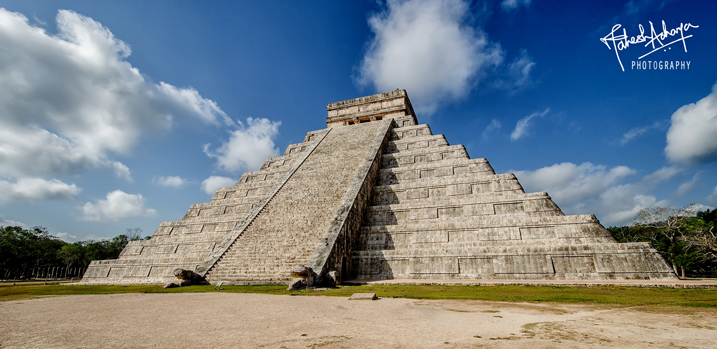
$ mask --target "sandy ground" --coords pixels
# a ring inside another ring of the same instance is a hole
[[[381,299],[373,301],[350,301],[345,298],[326,297],[285,296],[226,293],[191,294],[141,294],[62,296],[16,301],[0,302],[0,348],[350,348],[570,348],[603,347],[637,348],[656,347],[717,348],[717,311],[671,308],[657,312],[636,308],[618,308],[583,305],[567,305],[451,300],[432,301],[399,299]]]

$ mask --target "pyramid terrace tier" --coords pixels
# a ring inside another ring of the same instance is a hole
[[[374,205],[389,205],[417,199],[436,199],[452,197],[462,197],[480,200],[479,197],[486,196],[503,196],[508,195],[519,196],[525,192],[513,174],[506,174],[494,175],[489,173],[455,174],[450,174],[452,167],[443,167],[445,176],[435,176],[441,174],[438,169],[429,171],[427,175],[418,171],[399,174],[381,171],[377,184],[373,190],[374,195],[373,199]]]
[[[596,280],[626,279],[649,280],[674,278],[671,270],[657,252],[646,243],[604,243],[602,244],[520,246],[441,249],[396,250],[386,251],[360,251],[354,253],[353,258],[358,267],[356,278],[362,280],[395,279],[505,279],[528,280]]]
[[[535,224],[535,220],[527,220],[520,225],[498,224],[483,227],[477,226],[472,221],[456,222],[446,222],[431,224],[414,224],[398,226],[367,226],[362,227],[357,250],[408,250],[418,248],[424,249],[454,247],[466,248],[471,247],[496,246],[561,244],[566,245],[592,243],[611,243],[615,242],[607,230],[589,216],[576,216],[585,218],[582,222],[576,222],[575,216],[562,216],[562,218],[554,217],[553,223],[546,223],[546,219],[541,220],[539,224]]]

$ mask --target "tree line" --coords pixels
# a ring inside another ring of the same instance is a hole
[[[141,240],[142,229],[138,228],[127,229],[125,233],[110,239],[94,240],[90,239],[71,243],[66,242],[50,234],[48,229],[39,226],[27,229],[20,226],[5,226],[0,228],[0,279],[15,279],[60,276],[65,275],[80,276],[92,260],[116,259],[129,241]],[[73,270],[72,275],[67,271]]]
[[[689,276],[704,276],[717,277],[717,209],[700,211],[701,204],[692,204],[681,208],[651,206],[638,212],[635,221],[631,226],[609,227],[609,231],[618,242],[650,242],[672,268],[676,274],[684,277]]]

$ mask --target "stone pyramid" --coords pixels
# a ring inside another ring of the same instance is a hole
[[[259,171],[244,173],[236,186],[219,189],[210,202],[192,205],[182,220],[162,223],[149,240],[130,242],[117,260],[92,261],[82,280],[87,283],[161,283],[177,281],[171,272],[177,268],[191,270],[211,281],[238,284],[282,284],[290,282],[292,267],[309,266],[320,280],[330,271],[337,271],[342,279],[525,279],[554,280],[663,279],[676,277],[660,255],[647,243],[617,243],[593,215],[566,216],[545,192],[525,193],[514,174],[496,174],[486,159],[470,159],[463,145],[449,145],[444,135],[433,135],[428,125],[418,123],[405,90],[396,91],[328,104],[327,129],[309,132],[302,143],[290,145],[282,156],[267,159]]]

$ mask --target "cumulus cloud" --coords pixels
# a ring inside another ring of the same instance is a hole
[[[141,194],[128,194],[118,189],[107,194],[105,199],[99,199],[96,203],[87,202],[81,207],[82,215],[81,219],[85,221],[117,221],[121,219],[132,217],[139,217],[152,216],[156,215],[156,210],[149,208],[145,208],[145,200]]]
[[[12,220],[7,220],[0,218],[0,227],[13,226],[19,226],[24,228],[28,226],[24,223],[18,221]]]
[[[671,125],[667,133],[667,145],[665,149],[666,156],[670,161],[684,163],[707,163],[717,159],[717,83],[709,95],[695,103],[688,104],[678,109],[671,117]]]
[[[153,179],[154,182],[160,186],[177,188],[185,184],[186,182],[187,181],[179,176],[161,176]]]
[[[515,10],[519,8],[519,6],[524,5],[527,9],[532,1],[533,0],[503,0],[501,3],[501,8],[505,11],[509,12]]]
[[[438,1],[426,0],[388,0],[385,10],[369,17],[369,25],[375,36],[370,43],[367,51],[358,69],[357,82],[362,85],[373,85],[377,91],[389,91],[398,88],[406,88],[415,100],[414,106],[417,112],[432,114],[442,103],[458,100],[466,96],[482,77],[481,73],[502,63],[504,54],[499,45],[490,41],[485,32],[480,29],[469,26],[467,22],[470,15],[469,4],[461,0],[442,0]]]
[[[601,194],[593,207],[596,213],[600,216],[602,221],[606,226],[611,225],[626,225],[632,222],[639,211],[652,205],[663,206],[667,206],[668,202],[665,200],[658,202],[655,196],[642,193],[640,188],[633,184],[626,184],[609,188],[605,193]]]
[[[217,160],[217,166],[221,169],[233,173],[237,173],[260,168],[267,158],[277,156],[279,152],[277,147],[275,148],[273,140],[278,134],[278,128],[281,123],[262,118],[253,119],[248,117],[247,122],[247,127],[240,123],[240,128],[231,132],[229,140],[224,142],[221,146],[214,151],[210,149],[210,144],[204,145],[204,151],[206,155]]]
[[[54,235],[66,242],[70,243],[78,241],[78,237],[75,235],[70,234],[65,232],[58,232],[58,233]]]
[[[31,177],[51,177],[63,174],[77,174],[87,170],[107,169],[129,180],[131,171],[123,164],[111,158],[116,154],[128,155],[144,132],[167,130],[177,116],[200,120],[209,124],[232,123],[213,101],[203,98],[192,88],[178,88],[163,82],[157,84],[146,78],[125,59],[132,53],[128,45],[114,36],[109,29],[94,20],[71,11],[61,10],[57,16],[57,35],[50,35],[42,28],[30,24],[25,16],[0,8],[0,117],[0,177],[10,178]]]
[[[201,189],[207,194],[211,195],[215,194],[218,189],[223,187],[227,187],[234,186],[237,182],[237,180],[228,177],[216,176],[210,176],[202,182]]]
[[[529,133],[532,126],[532,119],[545,116],[550,111],[549,107],[545,111],[541,112],[536,112],[529,115],[525,117],[518,121],[515,128],[510,137],[511,141],[515,141],[525,136]]]
[[[73,200],[82,190],[74,184],[67,184],[61,181],[55,179],[47,180],[40,178],[22,178],[14,182],[0,179],[0,202],[29,201],[56,200]]]
[[[603,165],[595,165],[586,162],[580,165],[569,163],[562,163],[546,167],[533,171],[515,171],[516,175],[527,192],[547,191],[566,214],[596,214],[606,226],[613,225],[625,225],[631,223],[635,216],[641,209],[654,205],[670,205],[667,200],[658,201],[655,196],[651,194],[660,183],[672,177],[682,170],[668,166],[629,183],[623,183],[631,176],[637,173],[634,169],[624,166],[609,168]]]
[[[625,133],[620,141],[621,146],[626,144],[633,139],[640,136],[645,133],[653,129],[658,129],[663,127],[663,123],[661,121],[657,121],[651,125],[638,127],[632,129]]]
[[[600,194],[623,178],[636,173],[636,171],[625,166],[618,166],[610,169],[602,165],[594,165],[588,162],[578,165],[567,162],[539,169],[535,171],[519,171],[515,173],[526,188],[540,188],[540,191],[548,191],[553,198],[561,202],[572,203],[577,203]]]

